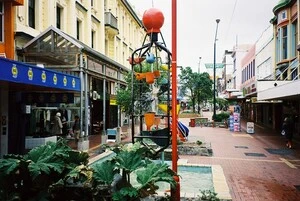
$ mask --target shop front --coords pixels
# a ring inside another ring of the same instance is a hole
[[[1,114],[0,127],[1,136],[0,140],[1,156],[8,153],[23,154],[27,148],[31,148],[42,143],[56,139],[51,131],[51,127],[53,123],[53,116],[56,112],[60,112],[65,115],[66,125],[70,124],[74,115],[78,114],[79,109],[78,104],[80,95],[81,85],[79,77],[70,75],[12,60],[0,58],[0,116]]]
[[[35,38],[25,44],[22,50],[18,52],[18,56],[27,62],[38,64],[42,64],[45,68],[54,70],[80,77],[82,87],[80,93],[74,94],[74,108],[79,104],[80,110],[80,117],[82,124],[81,126],[86,135],[106,133],[107,128],[113,128],[121,125],[117,122],[122,122],[119,107],[116,105],[112,105],[110,101],[114,96],[118,87],[127,85],[124,76],[129,70],[124,66],[102,54],[96,51],[87,45],[56,28],[51,26]],[[60,107],[58,104],[53,107]],[[67,107],[72,108],[73,106],[67,106]]]

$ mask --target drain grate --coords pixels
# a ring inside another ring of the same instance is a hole
[[[246,146],[235,146],[235,148],[237,148],[248,149],[248,147]]]
[[[294,185],[295,188],[299,191],[300,191],[300,185]]]
[[[293,153],[292,150],[288,149],[272,149],[266,148],[265,150],[271,154],[284,155],[289,155]]]
[[[261,153],[245,153],[246,156],[250,156],[259,157],[266,157],[266,155]]]

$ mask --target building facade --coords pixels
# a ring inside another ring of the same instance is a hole
[[[67,121],[70,126],[75,115],[79,115],[81,119],[81,128],[86,135],[101,133],[107,129],[120,126],[124,117],[116,103],[116,93],[118,88],[127,84],[124,79],[130,67],[128,60],[133,50],[140,46],[144,40],[146,34],[141,21],[130,5],[126,0],[102,0],[98,1],[78,0],[71,1],[63,0],[50,1],[46,0],[27,0],[23,1],[9,1],[16,3],[20,2],[21,6],[11,9],[15,11],[10,19],[16,23],[10,35],[13,39],[15,46],[12,53],[8,53],[8,49],[1,51],[11,58],[33,66],[38,66],[41,71],[48,71],[60,73],[80,80],[80,90],[67,90],[63,92],[52,88],[35,88],[24,91],[16,85],[14,94],[18,97],[17,103],[31,107],[30,114],[24,115],[25,119],[21,117],[16,117],[10,122],[26,120],[25,130],[31,130],[22,134],[23,137],[41,134],[41,127],[36,120],[31,120],[32,116],[42,116],[44,112],[49,110],[52,116],[58,111],[66,112]],[[9,150],[10,144],[2,139],[1,144],[1,154],[12,153],[21,153],[25,150]],[[8,94],[5,97],[1,90],[1,103],[5,102],[9,109]],[[21,139],[15,146],[25,147],[25,139]],[[0,109],[1,114],[17,112],[12,110],[3,111]],[[6,93],[10,94],[12,89],[8,87]],[[55,99],[48,94],[55,95]],[[64,101],[59,101],[62,96]],[[8,34],[11,32],[6,32],[4,37]]]
[[[282,101],[281,107],[277,109],[281,114],[273,128],[279,129],[284,118],[284,117],[289,116],[293,118],[295,123],[296,133],[299,132],[299,108],[300,104],[299,77],[299,47],[299,24],[299,1],[293,0],[281,0],[273,9],[274,17],[271,21],[273,27],[274,43],[275,47],[274,58],[275,65],[273,71],[273,79],[261,80],[258,83],[258,95],[256,99],[266,101]]]

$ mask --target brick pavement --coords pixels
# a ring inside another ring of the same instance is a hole
[[[211,164],[220,165],[223,169],[232,198],[232,200],[237,201],[300,201],[300,192],[295,186],[300,185],[300,144],[298,140],[294,142],[294,149],[290,150],[285,147],[285,139],[277,132],[263,128],[256,125],[254,134],[248,134],[245,132],[246,128],[246,121],[242,120],[242,132],[231,132],[227,129],[223,128],[199,127],[190,127],[190,134],[189,141],[201,140],[211,144],[213,155],[212,157],[196,156],[179,156],[183,159],[188,159],[188,163]],[[188,125],[189,119],[180,119],[184,124]],[[246,156],[247,152],[251,156]]]
[[[213,155],[212,157],[200,156],[193,156],[181,155],[180,159],[187,159],[189,163],[216,165],[220,165],[223,169],[230,192],[233,201],[300,201],[300,141],[294,141],[294,149],[287,149],[285,146],[285,139],[277,132],[255,125],[255,134],[246,134],[246,121],[242,120],[242,132],[231,132],[227,129],[223,128],[202,127],[189,127],[190,130],[189,141],[195,141],[200,140],[211,144]],[[90,148],[95,148],[101,143],[100,136],[90,136]],[[189,119],[180,119],[181,122],[188,126]],[[212,117],[210,113],[204,113],[204,116]],[[266,149],[277,152],[277,154],[271,153]],[[251,156],[246,156],[247,152]],[[296,186],[299,186],[299,190],[297,190]],[[130,141],[130,139],[125,140]]]

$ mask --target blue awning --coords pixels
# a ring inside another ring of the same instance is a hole
[[[81,86],[80,85],[80,78],[75,76],[70,75],[54,71],[43,68],[28,64],[16,61],[3,58],[0,58],[0,80],[17,83],[24,84],[40,86],[57,89],[69,90],[74,91],[80,91]]]

